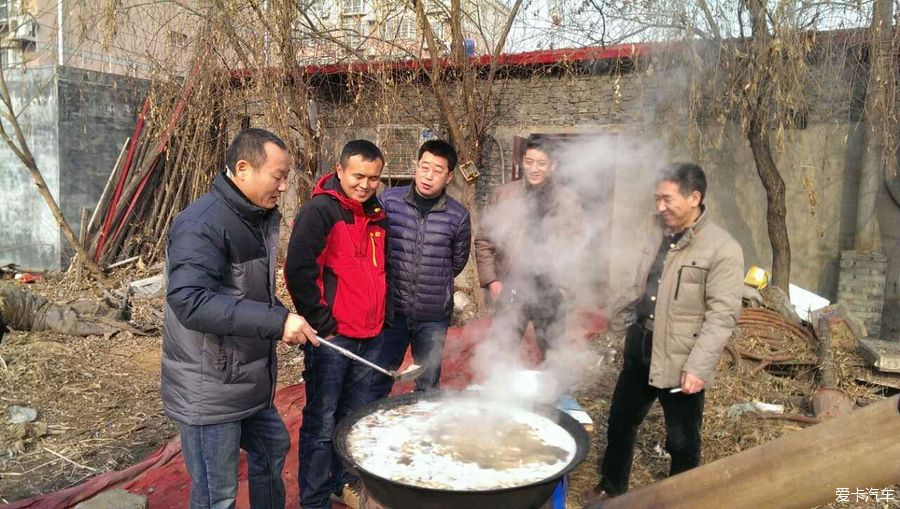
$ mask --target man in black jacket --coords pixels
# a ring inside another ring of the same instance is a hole
[[[167,267],[168,283],[165,313],[161,384],[165,413],[178,422],[186,466],[191,478],[190,508],[234,508],[237,491],[239,449],[247,451],[251,507],[284,508],[285,494],[281,474],[291,440],[273,404],[277,373],[275,350],[278,339],[290,344],[317,343],[315,332],[301,316],[289,312],[275,296],[276,251],[280,218],[276,201],[286,189],[291,160],[284,141],[263,129],[244,129],[236,137],[226,152],[226,170],[214,178],[211,191],[188,206],[174,221],[168,237]]]
[[[376,361],[382,342],[381,330],[391,315],[386,276],[386,232],[384,228],[385,214],[375,196],[384,163],[384,157],[378,146],[367,140],[353,140],[345,144],[334,171],[320,178],[310,199],[298,211],[289,243],[284,272],[287,288],[296,307],[325,338],[369,361]],[[303,376],[306,394],[300,438],[300,504],[303,509],[327,509],[335,501],[353,509],[359,505],[359,483],[357,477],[344,469],[334,449],[333,438],[335,426],[344,417],[370,402],[371,368],[327,348],[314,348],[306,345]]]
[[[381,193],[380,200],[388,215],[389,276],[393,295],[395,315],[392,326],[383,331],[384,340],[378,363],[390,369],[397,369],[410,345],[416,363],[425,367],[425,372],[416,381],[416,391],[436,390],[439,386],[443,348],[453,307],[454,279],[464,268],[469,257],[471,237],[470,215],[461,203],[447,195],[446,188],[452,179],[458,156],[452,145],[443,140],[429,140],[420,147],[413,185],[393,188]],[[387,397],[393,385],[392,378],[376,373],[372,388],[373,399]]]

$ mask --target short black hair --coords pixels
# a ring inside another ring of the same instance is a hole
[[[371,161],[380,160],[384,164],[385,160],[382,152],[375,144],[368,140],[361,139],[353,140],[346,143],[343,148],[340,157],[340,163],[342,167],[345,167],[350,157],[357,156],[361,156],[366,161]]]
[[[707,187],[707,182],[705,174],[703,170],[699,165],[692,163],[676,162],[666,166],[661,170],[659,181],[666,181],[674,183],[678,186],[680,194],[685,197],[689,196],[695,191],[699,192],[701,196],[700,201],[701,205],[706,195]]]
[[[448,171],[452,172],[456,167],[458,160],[457,152],[453,146],[453,145],[444,140],[434,139],[425,142],[421,145],[418,151],[417,161],[421,159],[425,152],[431,153],[435,156],[441,157],[447,160],[448,166]]]
[[[552,160],[557,160],[554,154],[555,148],[555,144],[549,139],[545,137],[532,135],[526,140],[524,149],[522,153],[524,157],[524,153],[531,149],[538,150],[544,153]]]
[[[240,130],[226,150],[225,161],[226,166],[229,172],[234,173],[236,164],[241,160],[246,160],[255,168],[260,168],[266,161],[265,143],[272,143],[284,150],[288,150],[286,143],[280,138],[272,132],[258,128],[249,128]]]

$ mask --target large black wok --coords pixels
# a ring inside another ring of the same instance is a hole
[[[567,466],[549,478],[519,487],[472,491],[463,491],[417,487],[384,478],[359,466],[349,453],[347,438],[351,427],[361,418],[377,411],[399,407],[421,401],[445,398],[441,392],[427,394],[415,393],[381,400],[362,408],[342,420],[337,426],[334,443],[335,449],[347,467],[358,474],[368,492],[388,509],[537,509],[549,499],[560,479],[583,461],[587,455],[590,445],[589,437],[581,424],[567,414],[551,407],[541,407],[533,411],[552,419],[573,437],[577,448],[573,458]]]

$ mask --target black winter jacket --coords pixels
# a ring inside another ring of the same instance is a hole
[[[268,210],[252,205],[223,173],[214,179],[211,191],[188,206],[174,221],[168,237],[167,270],[168,282],[165,314],[161,380],[162,397],[166,414],[179,422],[195,425],[205,425],[239,420],[272,405],[276,379],[275,341],[281,339],[288,312],[275,296],[274,280],[280,216],[278,209]]]
[[[423,215],[415,204],[414,189],[411,185],[385,190],[379,198],[388,216],[388,238],[389,276],[393,293],[395,311],[415,320],[424,321],[435,321],[449,319],[453,309],[453,278],[463,270],[469,258],[471,235],[470,215],[463,205],[444,193],[431,210]]]

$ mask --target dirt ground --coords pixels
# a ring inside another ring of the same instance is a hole
[[[163,413],[159,394],[160,330],[143,337],[126,331],[109,337],[80,338],[44,333],[11,332],[0,345],[0,408],[4,411],[0,425],[0,504],[75,485],[103,471],[121,469],[135,463],[178,433],[174,425]],[[764,370],[752,376],[723,359],[717,386],[708,393],[704,423],[704,464],[798,430],[808,425],[780,420],[762,420],[751,417],[729,418],[725,412],[732,404],[756,400],[787,405],[791,411],[803,411],[798,402],[811,391],[812,368],[804,364],[780,375]],[[590,457],[570,477],[569,508],[580,507],[580,495],[596,483],[596,462],[605,445],[605,421],[620,362],[621,338],[604,334],[595,338],[598,350],[606,353],[575,394],[595,420]],[[656,404],[639,431],[631,484],[632,490],[664,478],[670,465],[663,449],[665,438],[661,409]],[[71,283],[64,277],[49,275],[31,288],[54,300],[64,301],[73,296],[100,296],[102,288]],[[300,379],[303,358],[297,351],[283,346],[279,348],[280,381],[290,384]],[[134,301],[134,321],[158,326],[162,301]],[[7,425],[5,411],[9,405],[24,405],[38,410],[38,420],[26,425]],[[859,403],[873,402],[889,394],[877,388],[856,386],[848,388]],[[900,507],[900,503],[874,504],[834,504],[826,507]],[[900,499],[900,487],[896,487],[896,496]]]

